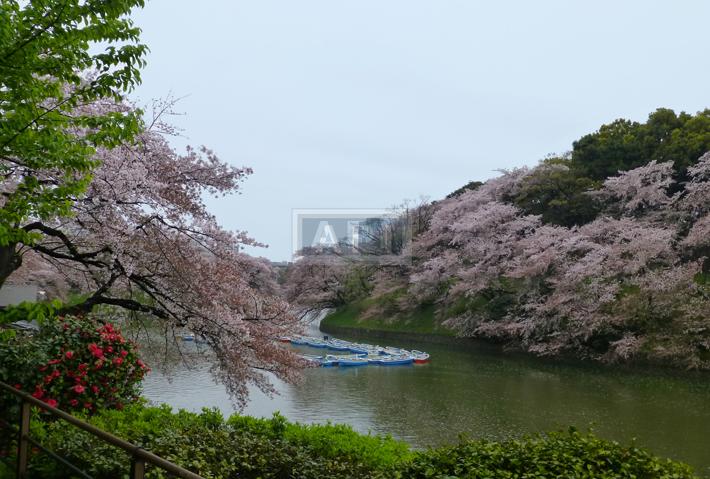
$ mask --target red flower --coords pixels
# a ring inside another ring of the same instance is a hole
[[[54,365],[59,363],[62,361],[59,359],[53,359],[48,362],[49,365]]]
[[[88,364],[84,363],[80,363],[78,367],[78,370],[84,372],[88,369]]]
[[[70,405],[74,407],[76,407],[79,403],[80,402],[76,399],[71,399],[70,401]]]
[[[57,402],[55,399],[48,399],[45,401],[49,406],[54,407],[56,407],[58,403]]]
[[[73,357],[74,353],[71,351],[67,351],[65,354],[65,355],[67,359],[71,359]]]
[[[99,389],[96,385],[92,385],[91,388],[94,394],[98,394],[99,393]]]
[[[124,358],[128,355],[128,351],[124,350],[120,350],[122,351],[120,353],[123,358]]]
[[[55,378],[59,377],[60,375],[60,374],[59,370],[56,369],[52,371],[51,376]]]
[[[88,348],[92,354],[94,356],[99,359],[103,358],[103,351],[96,343],[92,343],[88,345]]]
[[[15,384],[14,387],[16,389],[21,390],[22,388],[21,384],[17,383],[19,384]]]
[[[88,409],[92,409],[92,404],[90,402],[86,402],[83,404],[84,408]]]
[[[72,388],[76,393],[80,394],[84,392],[85,391],[85,387],[79,383]]]
[[[110,346],[109,345],[106,349],[108,353],[113,353],[113,348]]]
[[[33,392],[32,396],[38,399],[42,398],[43,394],[44,396],[44,391],[41,387],[37,386],[36,390]]]
[[[121,365],[123,361],[123,358],[119,357],[115,357],[117,358],[114,358],[112,362],[113,362],[114,365]]]

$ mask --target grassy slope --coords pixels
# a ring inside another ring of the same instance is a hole
[[[454,336],[454,332],[442,326],[436,318],[435,305],[431,304],[419,306],[411,312],[405,314],[379,315],[369,316],[368,311],[381,305],[378,298],[370,298],[349,304],[338,309],[323,319],[323,326],[331,326],[372,330],[377,331],[386,331]]]

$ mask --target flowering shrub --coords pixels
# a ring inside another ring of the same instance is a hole
[[[137,355],[135,345],[125,339],[117,328],[110,323],[102,323],[91,317],[81,318],[65,317],[46,321],[38,333],[27,336],[20,335],[0,345],[0,375],[4,381],[31,393],[36,398],[43,400],[49,405],[69,411],[82,410],[89,413],[108,408],[122,409],[126,403],[139,397],[140,383],[148,368]]]

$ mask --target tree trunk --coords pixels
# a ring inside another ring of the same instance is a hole
[[[17,254],[16,244],[11,244],[7,246],[0,246],[0,287],[1,289],[6,280],[14,271],[20,267],[22,260],[21,256]]]

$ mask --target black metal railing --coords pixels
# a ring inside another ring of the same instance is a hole
[[[183,479],[203,479],[202,477],[135,445],[83,421],[59,409],[52,407],[28,394],[0,381],[0,389],[4,390],[17,397],[20,401],[20,414],[17,441],[16,471],[18,479],[27,479],[30,450],[31,445],[83,478],[92,479],[90,475],[54,452],[46,448],[35,439],[30,436],[30,429],[31,407],[37,407],[49,413],[53,416],[69,423],[75,427],[89,433],[103,441],[127,452],[131,456],[130,473],[130,479],[144,479],[147,463],[162,469],[175,477]]]

